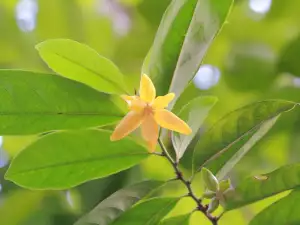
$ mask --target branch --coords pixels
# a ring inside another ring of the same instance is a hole
[[[172,166],[176,175],[176,179],[181,181],[184,184],[188,191],[188,196],[189,196],[194,200],[197,205],[197,211],[199,211],[203,213],[206,217],[206,218],[210,220],[213,225],[218,225],[218,218],[213,216],[207,212],[207,206],[202,205],[202,200],[198,198],[197,197],[194,192],[191,185],[191,181],[187,180],[183,177],[183,173],[181,171],[178,166],[178,162],[174,161],[172,157],[170,155],[160,138],[159,137],[158,142],[162,150],[162,152],[161,156],[165,157],[170,163]]]

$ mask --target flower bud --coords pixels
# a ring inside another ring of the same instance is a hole
[[[203,195],[202,197],[207,199],[211,199],[215,197],[216,195],[216,193],[211,191],[206,191]]]
[[[220,191],[221,192],[223,193],[224,192],[230,188],[231,186],[231,184],[230,179],[226,179],[228,180],[224,180],[220,181],[219,185]]]
[[[208,213],[212,213],[218,208],[219,204],[219,200],[218,200],[215,198],[213,198],[209,204],[208,210],[207,211]]]
[[[205,168],[202,168],[202,177],[204,182],[206,186],[210,191],[217,192],[219,189],[219,183],[217,179],[212,173],[212,172]]]

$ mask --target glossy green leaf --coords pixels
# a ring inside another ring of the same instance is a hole
[[[252,148],[273,126],[276,122],[279,117],[280,116],[277,116],[265,122],[257,129],[243,145],[242,147],[237,149],[232,147],[230,148],[216,160],[212,161],[212,166],[214,169],[214,171],[218,171],[217,175],[218,179],[223,179],[234,167]]]
[[[105,177],[126,169],[138,163],[148,156],[146,149],[129,138],[126,138],[116,142],[111,142],[110,139],[111,132],[102,130],[82,130],[78,131],[59,132],[47,135],[27,147],[14,158],[6,174],[6,178],[23,187],[34,189],[64,189],[69,188],[89,180]]]
[[[163,182],[157,181],[152,181],[143,181],[124,188],[116,192],[104,200],[99,204],[90,212],[75,223],[75,225],[88,225],[92,224],[103,225],[107,225],[111,223],[123,213],[129,209],[134,204],[154,190],[163,184]]]
[[[139,225],[143,224],[152,225],[157,225],[173,208],[176,204],[178,200],[178,198],[153,198],[140,203],[136,205],[132,208],[123,214],[112,223],[110,224],[115,225]]]
[[[100,126],[110,124],[121,119],[123,114],[117,106],[112,101],[110,95],[98,92],[87,86],[55,75],[16,70],[0,70],[0,94],[1,98],[0,111],[0,135],[20,135],[39,133],[52,130],[75,129]]]
[[[299,60],[298,60],[300,56],[300,36],[298,36],[295,40],[291,41],[283,50],[281,53],[278,64],[278,68],[279,72],[286,72],[294,75],[299,77],[300,75],[300,69]]]
[[[66,77],[86,84],[102,92],[113,93],[126,93],[126,88],[124,82],[124,77],[117,67],[109,60],[99,55],[96,51],[85,45],[72,40],[64,39],[54,39],[45,41],[37,45],[36,47],[39,53],[42,58],[52,70],[61,75]]]
[[[189,225],[189,221],[191,216],[191,214],[187,214],[183,215],[172,217],[165,219],[161,222],[161,225]]]
[[[296,225],[300,224],[300,216],[299,212],[300,204],[300,189],[292,191],[288,196],[287,196],[270,205],[270,206],[266,208],[254,217],[251,221],[249,225],[261,225],[265,224],[280,225]]]
[[[292,102],[280,100],[268,100],[254,103],[243,107],[232,112],[226,115],[221,119],[206,132],[202,135],[194,150],[193,161],[194,161],[193,166],[194,170],[197,170],[201,167],[206,164],[211,160],[216,158],[228,150],[232,145],[238,141],[243,137],[253,130],[256,129],[268,120],[273,118],[284,112],[288,111],[294,108],[296,104]]]
[[[221,2],[217,0],[173,0],[166,11],[164,15],[159,28],[150,53],[149,64],[142,70],[151,76],[155,83],[159,94],[163,94],[170,90],[178,95],[182,92],[184,88],[193,77],[197,71],[204,56],[208,48],[219,31],[223,24],[234,0],[225,0]]]
[[[284,166],[272,172],[253,177],[249,177],[244,180],[235,187],[234,192],[230,193],[230,195],[226,196],[226,210],[230,210],[238,208],[243,206],[263,199],[287,190],[289,190],[300,186],[300,164],[293,164]]]
[[[178,115],[181,119],[185,121],[191,128],[192,130],[192,134],[188,135],[183,135],[176,132],[172,132],[172,139],[173,145],[175,149],[176,155],[178,160],[182,157],[188,146],[199,130],[208,114],[211,109],[215,104],[217,102],[217,98],[216,97],[208,96],[202,96],[204,97],[199,97],[194,99],[187,104],[183,108]]]

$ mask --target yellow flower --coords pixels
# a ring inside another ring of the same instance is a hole
[[[116,127],[113,133],[110,138],[112,142],[123,138],[129,134],[140,126],[141,126],[142,135],[148,145],[150,153],[151,151],[152,153],[155,149],[159,134],[159,126],[171,130],[188,135],[192,132],[191,128],[182,120],[175,115],[171,112],[165,109],[175,96],[174,93],[170,93],[164,96],[160,96],[156,97],[156,90],[151,80],[147,75],[143,75],[140,82],[140,96],[132,96],[122,95],[122,97],[128,104],[130,111],[121,121]]]

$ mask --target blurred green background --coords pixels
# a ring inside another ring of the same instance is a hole
[[[176,105],[178,109],[191,98],[200,95],[216,95],[219,101],[207,121],[207,126],[231,110],[252,102],[267,99],[284,99],[300,102],[300,17],[299,13],[300,1],[294,0],[236,0],[233,10],[221,32],[214,42],[193,82]],[[4,0],[0,0],[0,69],[14,68],[50,72],[39,57],[34,45],[44,40],[54,38],[68,38],[87,44],[116,63],[133,83],[138,82],[143,61],[152,43],[162,15],[171,0]],[[4,180],[3,176],[9,164],[10,159],[37,137],[33,136],[11,137],[0,137],[0,225],[70,225],[104,198],[125,185],[146,178],[165,180],[172,177],[172,172],[167,163],[162,159],[151,157],[140,166],[107,178],[89,182],[71,190],[59,191],[31,191],[20,188],[10,182]],[[253,148],[235,168],[231,175],[234,184],[247,176],[252,176],[271,171],[283,165],[299,161],[300,131],[299,108],[282,116],[271,132]],[[219,224],[246,224],[259,211],[282,195],[227,213]],[[172,214],[182,214],[191,209],[192,203],[184,198]],[[165,195],[178,195],[184,189],[180,186],[166,188]],[[200,213],[193,215],[191,224],[200,224],[203,218]]]

